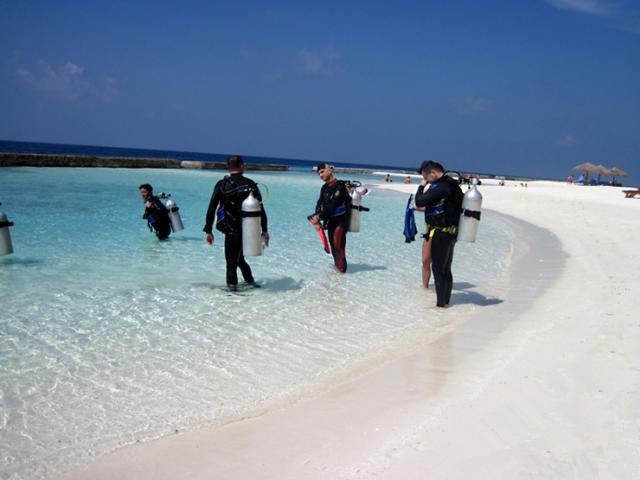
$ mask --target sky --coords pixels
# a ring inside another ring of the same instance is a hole
[[[629,171],[625,184],[640,184],[640,0],[429,0],[296,2],[292,1],[74,1],[0,0],[0,139],[9,140],[190,151],[412,167],[429,158],[455,170],[564,179],[576,164],[588,161]]]

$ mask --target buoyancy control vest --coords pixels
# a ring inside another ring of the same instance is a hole
[[[320,196],[316,205],[316,213],[326,226],[329,222],[343,223],[348,224],[351,213],[351,198],[345,181],[337,180],[329,184],[325,184],[321,187]]]
[[[259,191],[255,182],[241,175],[228,175],[224,177],[219,186],[221,195],[221,200],[216,215],[216,228],[224,234],[237,234],[241,232],[242,226],[242,203],[249,195],[252,191],[259,199]]]
[[[446,227],[454,227],[458,225],[461,212],[462,212],[462,203],[464,195],[459,185],[458,181],[445,174],[430,186],[429,191],[435,193],[435,190],[442,189],[441,198],[435,205],[428,206],[425,212],[425,221],[429,226],[441,228]]]
[[[143,215],[143,219],[146,219],[150,230],[154,231],[159,239],[165,239],[171,234],[171,227],[167,208],[158,197],[152,195],[147,200],[150,204],[150,206],[145,206],[145,210]]]

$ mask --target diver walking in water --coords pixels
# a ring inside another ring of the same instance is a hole
[[[145,205],[145,210],[142,218],[147,220],[149,229],[155,232],[159,240],[164,240],[168,238],[171,232],[169,213],[167,209],[157,196],[153,196],[153,187],[149,184],[143,184],[139,186],[140,193]]]
[[[242,223],[242,202],[252,193],[260,203],[260,220],[262,231],[262,240],[266,246],[270,240],[267,231],[267,216],[262,203],[262,198],[256,183],[243,175],[245,167],[241,156],[230,156],[227,161],[227,166],[230,174],[226,176],[215,185],[208,207],[204,229],[206,242],[211,245],[215,242],[212,230],[215,219],[217,229],[225,235],[226,282],[230,290],[237,290],[238,281],[237,270],[239,268],[244,279],[248,284],[257,287],[250,266],[246,261],[243,254]]]
[[[418,171],[423,175],[423,179],[415,195],[415,206],[420,207],[425,207],[425,220],[428,226],[424,241],[431,243],[431,262],[437,298],[437,307],[444,307],[450,303],[453,280],[451,268],[457,235],[457,231],[462,205],[463,194],[457,181],[446,175],[441,164],[431,161],[424,161]],[[432,185],[425,191],[426,184]]]
[[[338,180],[333,174],[333,166],[326,163],[320,163],[316,168],[317,172],[324,184],[321,188],[320,195],[316,205],[315,214],[308,217],[309,222],[316,227],[327,229],[330,248],[336,269],[341,273],[345,273],[347,269],[346,250],[346,236],[348,228],[351,205],[349,192],[344,182]]]

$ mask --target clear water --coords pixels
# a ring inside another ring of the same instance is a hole
[[[321,183],[313,172],[249,173],[250,177],[269,186],[270,194],[266,202],[272,243],[263,257],[247,258],[263,288],[233,294],[226,291],[222,235],[211,248],[203,242],[202,226],[212,188],[223,172],[167,170],[0,168],[0,207],[16,225],[11,229],[15,253],[0,258],[0,477],[5,478],[44,478],[86,461],[115,447],[198,426],[220,424],[299,397],[361,366],[390,357],[398,349],[424,342],[458,316],[471,313],[481,299],[488,301],[507,287],[513,244],[507,220],[485,213],[478,243],[457,245],[454,266],[454,307],[439,315],[428,308],[435,303],[433,294],[424,292],[420,285],[420,241],[405,245],[402,233],[406,196],[373,189],[363,202],[372,210],[364,216],[362,232],[347,236],[348,275],[337,274],[305,217],[313,211]],[[186,230],[173,234],[168,242],[158,242],[141,218],[143,208],[137,187],[148,181],[159,191],[171,192],[181,211]],[[348,177],[368,182],[375,180],[362,175]]]

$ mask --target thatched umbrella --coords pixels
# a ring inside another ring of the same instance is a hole
[[[589,173],[591,172],[595,172],[597,168],[596,166],[589,162],[587,162],[574,166],[573,168],[575,170],[583,173],[585,178],[584,185],[588,184],[589,177]]]
[[[624,177],[628,176],[628,173],[621,169],[616,166],[615,166],[610,169],[608,175],[612,176],[612,182],[615,183],[615,177]]]
[[[594,171],[598,176],[597,180],[598,184],[600,183],[601,175],[605,175],[605,176],[609,175],[609,169],[604,166],[600,164],[595,167]]]

